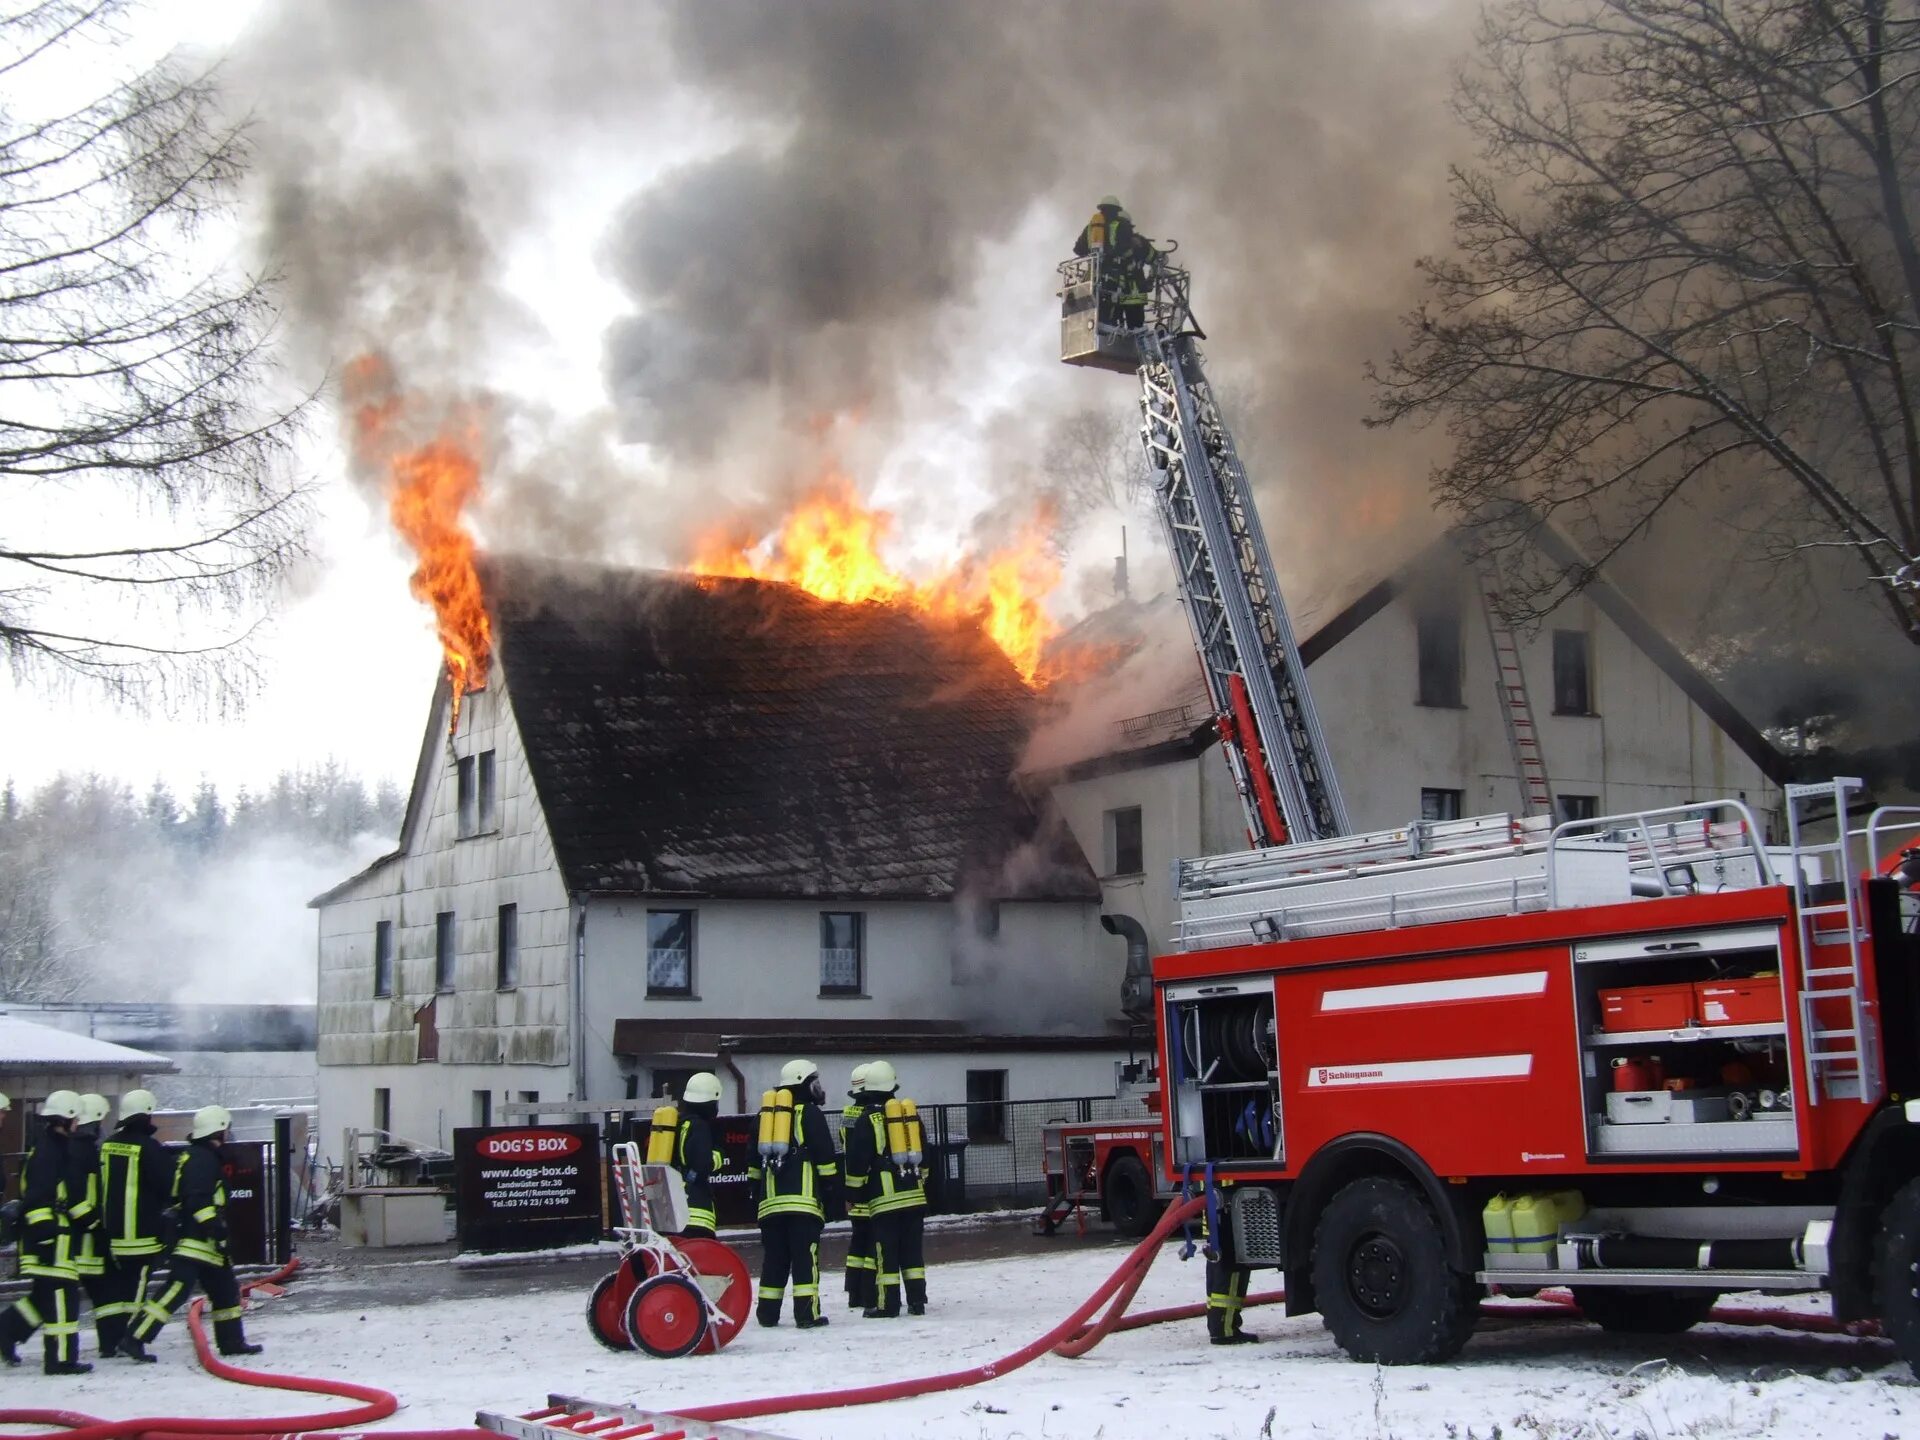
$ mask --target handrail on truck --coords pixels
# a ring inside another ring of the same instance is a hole
[[[1869,874],[1879,874],[1881,867],[1880,839],[1885,832],[1895,830],[1920,830],[1920,806],[1884,805],[1870,813],[1864,833],[1867,841],[1869,860]],[[1898,816],[1912,817],[1893,824],[1882,823]]]
[[[1634,832],[1647,849],[1647,861],[1664,897],[1687,892],[1672,885],[1666,874],[1667,864],[1684,864],[1691,858],[1753,856],[1759,886],[1780,884],[1761,838],[1764,834],[1747,804],[1739,799],[1723,799],[1561,822],[1549,834],[1547,876],[1548,908],[1558,908],[1556,853],[1564,836],[1598,839],[1626,830],[1631,845]],[[1676,820],[1691,818],[1700,820],[1704,837],[1711,842],[1714,811],[1735,811],[1749,840],[1746,844],[1716,848],[1709,842],[1697,850],[1675,851],[1664,858],[1653,833],[1656,820],[1671,828]]]

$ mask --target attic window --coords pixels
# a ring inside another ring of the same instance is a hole
[[[1462,610],[1458,593],[1438,592],[1422,597],[1415,614],[1417,657],[1417,704],[1428,707],[1462,708],[1463,630]]]
[[[1592,714],[1591,695],[1591,670],[1589,636],[1585,630],[1555,630],[1552,635],[1554,700],[1554,714],[1583,716]]]
[[[477,829],[481,832],[489,832],[499,829],[496,805],[495,764],[495,751],[489,750],[478,753],[476,759],[476,795]]]
[[[477,794],[475,758],[469,755],[458,758],[456,764],[457,794],[457,838],[468,838],[477,831]]]
[[[390,997],[393,993],[394,963],[394,933],[392,920],[376,921],[374,952],[374,996],[379,997]]]
[[[1108,876],[1122,876],[1144,873],[1143,823],[1141,806],[1132,806],[1106,811],[1104,819],[1105,845]]]

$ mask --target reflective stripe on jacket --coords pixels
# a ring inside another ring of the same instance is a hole
[[[138,1124],[146,1117],[136,1117],[118,1127],[112,1138],[101,1145],[100,1170],[104,1232],[112,1255],[131,1258],[155,1256],[164,1252],[158,1236],[160,1212],[169,1204],[177,1162],[154,1136],[151,1124]]]
[[[884,1096],[867,1101],[863,1122],[852,1127],[848,1142],[846,1186],[851,1204],[856,1197],[871,1216],[927,1207],[924,1186],[917,1177],[909,1184],[896,1166],[888,1143]]]

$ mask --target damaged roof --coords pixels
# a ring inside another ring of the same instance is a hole
[[[1062,825],[1041,822],[1016,791],[1012,776],[1033,721],[1035,699],[1004,655],[975,626],[939,624],[894,606],[824,602],[787,584],[514,560],[493,562],[487,574],[506,689],[561,868],[571,891],[747,897],[947,899],[968,888],[992,898],[1097,900],[1100,891],[1085,857]]]

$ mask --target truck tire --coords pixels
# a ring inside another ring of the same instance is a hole
[[[1121,1234],[1134,1238],[1141,1238],[1148,1234],[1159,1219],[1163,1206],[1155,1199],[1151,1178],[1143,1162],[1132,1154],[1122,1154],[1112,1161],[1103,1176],[1101,1190],[1103,1206],[1110,1221]]]
[[[1718,1292],[1704,1289],[1643,1289],[1609,1286],[1573,1286],[1572,1297],[1585,1318],[1611,1333],[1647,1335],[1669,1335],[1682,1333],[1707,1319],[1719,1298]]]
[[[1316,1229],[1311,1264],[1317,1306],[1337,1344],[1354,1360],[1389,1365],[1432,1363],[1452,1357],[1463,1347],[1478,1317],[1478,1293],[1471,1277],[1451,1269],[1440,1224],[1421,1196],[1410,1186],[1397,1180],[1373,1177],[1356,1180],[1335,1193],[1320,1215]]]
[[[1882,1333],[1895,1344],[1898,1355],[1920,1376],[1920,1179],[1907,1181],[1883,1210],[1873,1247],[1872,1289]]]

